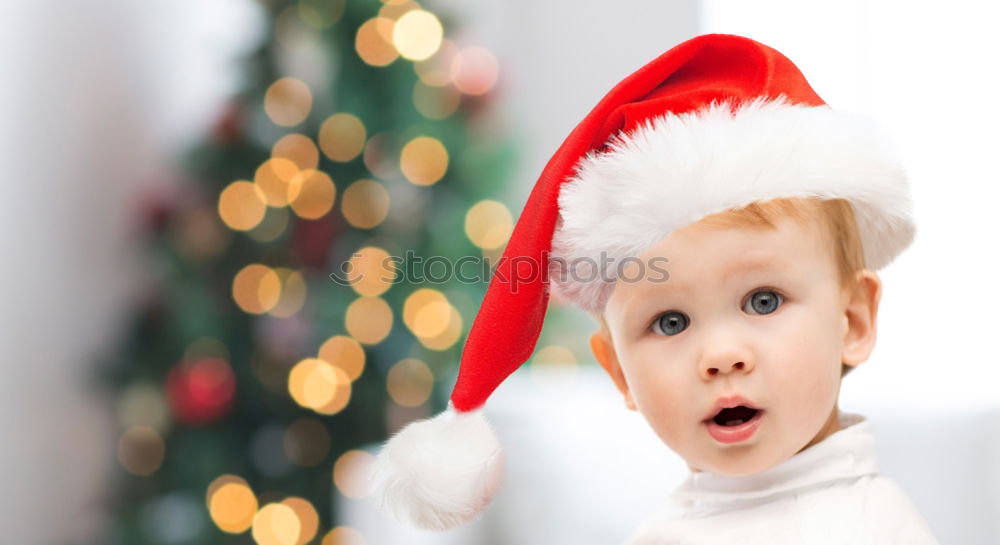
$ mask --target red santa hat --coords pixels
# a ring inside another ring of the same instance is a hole
[[[499,485],[503,462],[501,447],[481,410],[497,386],[531,357],[540,332],[551,292],[593,313],[602,310],[615,283],[616,264],[638,254],[676,229],[714,213],[773,198],[801,196],[849,200],[857,220],[867,267],[877,270],[891,262],[913,240],[914,230],[907,179],[881,129],[869,118],[830,108],[814,91],[794,64],[778,51],[748,38],[712,33],[694,38],[667,51],[617,84],[573,130],[546,165],[529,196],[495,272],[465,344],[457,380],[447,410],[433,418],[411,423],[389,440],[379,455],[371,475],[380,507],[427,530],[452,528],[474,518],[489,502]],[[578,268],[580,264],[598,266],[588,274]]]

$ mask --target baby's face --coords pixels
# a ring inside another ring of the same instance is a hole
[[[716,228],[697,224],[677,230],[639,256],[648,273],[636,281],[618,280],[604,313],[613,344],[612,357],[622,376],[617,380],[629,406],[641,412],[661,439],[695,470],[725,475],[748,475],[770,468],[837,429],[836,408],[840,384],[842,360],[857,359],[857,351],[845,356],[845,343],[851,336],[845,309],[850,299],[840,286],[831,248],[819,225],[804,226],[784,217],[775,228]],[[752,435],[710,422],[717,399],[738,395],[761,410]],[[667,270],[669,278],[649,270],[650,265]],[[635,278],[637,269],[627,268],[625,278]]]

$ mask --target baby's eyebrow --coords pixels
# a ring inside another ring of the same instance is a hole
[[[774,270],[791,268],[789,264],[773,256],[761,256],[746,259],[738,262],[724,271],[722,277],[723,280],[727,280],[740,273],[755,270],[767,269]]]

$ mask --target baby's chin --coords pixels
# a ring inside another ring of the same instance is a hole
[[[778,453],[759,450],[760,445],[749,445],[744,447],[725,449],[711,455],[686,460],[689,469],[694,472],[709,472],[717,475],[733,477],[747,476],[763,472],[777,465],[791,456]]]

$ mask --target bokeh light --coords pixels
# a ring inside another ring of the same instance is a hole
[[[301,522],[293,509],[289,506],[278,503],[269,503],[260,509],[254,517],[252,527],[252,535],[258,545],[297,545],[302,527]]]
[[[367,541],[359,531],[353,528],[346,526],[337,526],[325,535],[320,545],[368,545]]]
[[[473,244],[484,249],[496,249],[508,241],[513,229],[513,216],[504,204],[493,200],[482,200],[470,208],[465,217],[465,233]]]
[[[331,26],[338,22],[342,17],[344,12],[347,0],[300,0],[297,4],[299,17],[308,25],[318,30],[322,30]]]
[[[253,228],[263,219],[266,209],[266,198],[264,192],[254,183],[242,180],[233,182],[226,187],[220,194],[218,205],[219,216],[228,227],[235,230],[245,231]]]
[[[444,350],[454,345],[461,336],[463,322],[460,314],[441,292],[430,288],[422,288],[417,290],[409,296],[404,303],[404,322],[422,345],[433,350]]]
[[[275,272],[278,276],[281,283],[280,295],[278,301],[275,305],[268,313],[277,317],[286,318],[296,314],[302,307],[306,299],[307,289],[306,283],[301,273],[292,269],[284,268],[276,268]]]
[[[409,11],[397,19],[393,29],[392,43],[403,57],[412,61],[420,61],[428,58],[436,52],[440,46],[443,36],[443,28],[438,18],[433,14],[427,11],[418,9]]]
[[[127,386],[119,398],[117,409],[118,422],[124,430],[137,426],[147,426],[161,433],[165,431],[169,422],[169,413],[166,401],[160,389],[151,382],[137,381]]]
[[[499,77],[499,65],[495,56],[487,49],[477,46],[472,46],[462,49],[452,60],[450,74],[451,80],[455,87],[464,94],[473,95],[483,95],[494,87]]]
[[[162,464],[165,454],[165,445],[163,440],[156,430],[148,426],[135,426],[130,428],[120,437],[117,452],[118,459],[124,469],[133,475],[142,476],[148,476],[156,472]]]
[[[382,294],[390,288],[396,276],[395,266],[390,260],[390,255],[385,250],[375,247],[364,247],[355,252],[349,262],[349,270],[347,278],[353,288],[358,294],[368,296],[377,296]]]
[[[247,233],[251,239],[261,242],[270,242],[275,240],[284,233],[288,226],[290,214],[286,207],[274,208],[276,207],[268,207],[262,221]]]
[[[234,279],[232,287],[232,296],[239,307],[245,312],[255,314],[262,314],[272,309],[278,302],[281,291],[281,281],[276,272],[266,265],[258,264],[251,264],[243,268]]]
[[[342,409],[350,398],[350,380],[342,370],[323,360],[316,358],[307,358],[295,365],[289,374],[288,383],[288,390],[294,400],[301,406],[315,411],[322,414],[334,414]]]
[[[388,191],[378,182],[366,179],[362,179],[353,183],[344,191],[341,203],[342,213],[347,221],[353,226],[360,229],[371,229],[380,224],[388,214],[390,199]]]
[[[361,153],[365,145],[367,133],[363,123],[358,117],[348,113],[338,113],[330,116],[321,124],[319,136],[319,145],[324,154],[333,161],[342,162],[351,161]]]
[[[396,143],[393,134],[386,132],[380,132],[369,139],[364,150],[363,160],[365,165],[372,174],[383,179],[391,179],[396,177],[400,174],[399,163],[400,149]]]
[[[289,77],[285,77],[278,80],[270,85],[265,93],[264,109],[269,118],[276,124],[282,126],[293,126],[302,122],[308,115],[312,106],[312,95],[307,85],[301,80]]]
[[[429,119],[436,120],[444,119],[453,114],[459,107],[461,100],[461,95],[458,90],[451,86],[438,87],[430,86],[421,81],[417,81],[414,86],[413,97],[414,106],[420,114]]]
[[[274,207],[286,206],[289,202],[290,196],[294,191],[293,185],[299,173],[299,168],[296,163],[289,159],[281,157],[275,157],[266,161],[259,166],[254,175],[254,181],[263,193],[267,204]]]
[[[442,143],[434,137],[420,136],[409,141],[402,150],[400,164],[404,176],[411,182],[417,185],[430,185],[435,183],[443,177],[447,170],[449,159],[448,152]]]
[[[392,37],[394,21],[383,17],[375,17],[362,24],[358,29],[355,39],[355,49],[361,59],[367,64],[378,67],[384,67],[395,61],[399,56],[399,52],[392,43]]]
[[[370,494],[369,476],[374,457],[365,451],[357,450],[349,450],[340,456],[334,464],[333,477],[334,484],[340,493],[347,497],[358,499],[366,497]]]
[[[252,490],[242,478],[232,475],[223,475],[215,480],[208,488],[206,496],[207,507],[211,518],[218,528],[224,532],[235,534],[243,533],[251,527],[258,507],[257,499]]]
[[[425,60],[414,63],[414,69],[422,83],[429,86],[436,87],[442,87],[451,84],[451,70],[453,59],[458,55],[459,49],[455,43],[449,40],[443,40],[439,49],[434,55]]]
[[[292,133],[284,136],[275,143],[271,152],[273,158],[280,158],[292,161],[300,170],[318,168],[319,152],[315,143],[308,137],[302,134]]]
[[[319,358],[343,370],[352,382],[360,377],[365,367],[365,353],[363,347],[353,338],[341,335],[336,335],[326,340],[319,349],[318,354]]]
[[[336,196],[336,188],[330,176],[319,170],[309,169],[300,172],[290,186],[290,206],[297,215],[305,219],[317,219],[323,216],[331,210]]]
[[[298,539],[295,545],[304,545],[315,537],[319,524],[319,518],[315,508],[308,500],[298,497],[289,497],[282,501],[281,504],[291,508],[295,513],[301,525]]]
[[[360,297],[350,304],[346,312],[345,325],[348,332],[352,337],[361,343],[371,345],[377,344],[386,338],[391,331],[393,314],[391,308],[385,300],[378,297]]]
[[[427,402],[433,390],[434,378],[432,371],[423,361],[413,358],[407,358],[398,362],[390,368],[387,377],[387,390],[392,400],[401,406],[410,407],[415,407]]]
[[[296,464],[305,467],[312,467],[321,463],[326,457],[329,452],[331,444],[331,437],[325,426],[317,420],[312,418],[300,418],[291,424],[285,432],[283,438],[283,448],[286,456]]]

